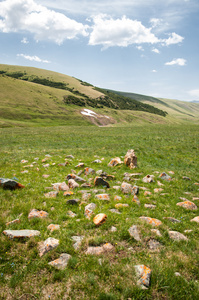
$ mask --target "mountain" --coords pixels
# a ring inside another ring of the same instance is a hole
[[[135,122],[135,124],[160,123],[176,122],[174,119],[173,111],[178,112],[178,122],[185,121],[197,121],[197,113],[198,104],[192,103],[196,107],[192,109],[189,103],[185,108],[177,107],[177,102],[174,106],[173,100],[158,99],[152,97],[135,94],[118,92],[97,88],[88,83],[70,76],[46,70],[36,68],[28,67],[5,65],[0,64],[0,127],[15,126],[43,126],[66,125],[82,125],[86,126],[95,125],[101,126],[115,124],[126,125],[130,122]],[[188,110],[190,118],[186,119]]]

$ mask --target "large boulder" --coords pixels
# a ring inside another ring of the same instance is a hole
[[[128,150],[125,156],[124,161],[125,165],[129,167],[131,169],[133,169],[137,167],[137,158],[135,154],[133,149],[129,149],[131,150]]]

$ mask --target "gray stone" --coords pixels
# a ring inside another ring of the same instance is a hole
[[[154,182],[154,175],[147,175],[143,178],[143,182],[148,183]]]
[[[169,236],[172,240],[177,241],[186,240],[187,242],[188,238],[181,233],[180,233],[176,231],[169,231],[168,234],[169,232]]]
[[[149,249],[153,251],[157,250],[162,246],[158,241],[154,239],[150,239],[148,242]]]
[[[155,209],[156,207],[156,205],[150,204],[144,204],[145,209],[146,208]]]
[[[164,180],[169,181],[171,181],[171,177],[167,174],[164,172],[162,173],[161,173],[159,177]]]
[[[59,244],[59,240],[51,237],[50,237],[44,241],[40,242],[38,248],[39,252],[39,256],[41,257],[48,252],[56,248]]]
[[[82,240],[84,239],[84,236],[73,236],[71,237],[72,239],[75,243],[73,245],[74,249],[77,250],[80,248]]]
[[[56,268],[57,269],[61,270],[65,269],[67,265],[69,260],[71,257],[72,256],[66,253],[62,253],[64,254],[61,254],[59,258],[55,260],[48,263],[50,265]]]
[[[111,209],[109,210],[113,213],[120,214],[122,213],[120,212],[116,209]]]
[[[138,229],[136,225],[132,225],[134,226],[131,226],[128,230],[129,233],[131,237],[132,237],[137,241],[141,241],[141,240]]]
[[[164,217],[164,219],[166,219],[172,222],[173,223],[180,223],[181,221],[172,217]]]
[[[3,231],[3,234],[7,236],[11,239],[17,238],[15,239],[25,238],[29,238],[34,236],[38,236],[40,235],[40,231],[35,230],[31,230],[26,229],[22,230],[7,230]]]
[[[68,174],[66,178],[68,180],[72,179],[76,181],[77,182],[83,182],[81,183],[86,182],[86,180],[74,174]]]
[[[135,267],[136,275],[137,275],[139,279],[138,278],[137,285],[139,286],[143,289],[147,289],[150,285],[150,281],[151,275],[152,272],[150,268],[149,268],[144,265],[135,265],[137,266],[133,266]]]

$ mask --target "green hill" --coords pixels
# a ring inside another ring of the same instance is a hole
[[[101,125],[99,126],[118,124],[123,125],[134,122],[135,124],[175,122],[173,112],[179,113],[179,122],[185,119],[187,109],[184,108],[185,112],[176,107],[178,103],[170,105],[169,100],[163,100],[135,94],[123,93],[97,88],[86,82],[63,74],[37,68],[5,65],[0,64],[0,127],[19,126],[43,126],[66,125]],[[196,122],[195,114],[196,108],[193,113],[190,112],[189,120]],[[96,115],[83,113],[85,109],[90,109]],[[195,107],[199,106],[196,102]]]

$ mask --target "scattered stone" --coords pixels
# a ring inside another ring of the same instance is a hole
[[[161,188],[155,188],[154,191],[156,193],[162,192],[164,190]]]
[[[23,159],[22,158],[21,163],[27,163],[29,161],[24,159]]]
[[[164,217],[164,219],[166,219],[172,222],[173,223],[180,223],[181,221],[172,217]]]
[[[183,201],[185,202],[180,202],[175,205],[180,206],[186,209],[191,210],[197,210],[197,207],[193,202],[189,201]]]
[[[83,163],[79,163],[79,164],[74,167],[76,168],[80,168],[84,167],[85,164]]]
[[[82,182],[82,183],[86,182],[86,180],[82,178],[77,175],[73,174],[68,174],[66,178],[68,180],[72,179],[76,181],[77,182]]]
[[[120,212],[116,209],[111,209],[109,210],[113,213],[120,214],[122,213]]]
[[[69,200],[65,203],[73,205],[77,205],[79,201],[79,199],[71,199]]]
[[[71,257],[72,256],[66,253],[62,253],[64,254],[61,254],[59,258],[55,260],[48,263],[50,265],[56,268],[56,269],[63,270],[65,269],[67,265],[69,260]]]
[[[72,191],[66,191],[66,193],[65,191],[63,195],[66,196],[70,196],[74,194],[74,192]]]
[[[92,163],[98,163],[99,164],[103,162],[99,159],[94,160]]]
[[[132,202],[134,202],[139,205],[141,204],[140,201],[136,195],[135,194],[132,200]]]
[[[153,194],[149,191],[145,191],[144,194],[144,196],[149,196]]]
[[[29,214],[28,217],[28,219],[37,218],[44,218],[48,217],[48,213],[47,212],[42,210],[40,211],[36,209],[32,209]]]
[[[91,197],[91,193],[84,193],[82,196],[82,200],[85,201],[89,200]]]
[[[154,175],[148,175],[150,174],[146,175],[143,179],[143,182],[148,183],[155,182],[154,177]]]
[[[192,201],[198,201],[199,199],[199,197],[194,197],[193,196]]]
[[[185,233],[189,233],[193,232],[193,230],[184,230]]]
[[[115,197],[114,195],[114,200],[117,201],[121,201],[122,199],[122,197],[116,195]]]
[[[169,236],[172,240],[177,241],[184,240],[188,240],[188,238],[181,233],[180,233],[176,231],[169,231],[168,234],[169,232]]]
[[[74,156],[72,155],[67,155],[66,158],[73,159],[74,159]]]
[[[116,205],[115,203],[115,208],[118,208],[129,207],[129,205],[124,203],[117,203]]]
[[[26,229],[22,230],[5,230],[4,229],[3,234],[7,236],[11,239],[18,238],[16,239],[25,238],[29,238],[34,236],[38,236],[40,235],[40,231],[35,230],[31,230]]]
[[[186,198],[184,197],[179,197],[180,200],[185,201],[190,201]]]
[[[67,214],[71,217],[73,218],[77,216],[78,215],[72,212],[73,211],[68,211]]]
[[[90,219],[92,214],[93,214],[93,210],[96,208],[96,204],[95,203],[92,203],[88,204],[85,208],[85,214],[86,218]]]
[[[94,224],[98,226],[103,224],[106,220],[107,219],[107,215],[103,213],[99,213],[101,214],[96,215],[93,219]]]
[[[87,183],[83,183],[81,186],[81,187],[86,188],[90,188],[91,186],[91,184]]]
[[[71,237],[72,239],[75,243],[73,245],[74,249],[77,250],[80,248],[82,240],[84,239],[84,236],[73,236]]]
[[[101,177],[96,177],[94,180],[94,186],[100,186],[100,185],[104,186],[108,188],[110,188],[110,186],[108,182],[106,181]]]
[[[64,167],[68,164],[67,160],[65,163],[59,163],[58,166]]]
[[[48,252],[56,248],[59,244],[59,240],[51,237],[50,237],[44,241],[40,242],[39,243],[38,248],[39,252],[39,256],[41,257]]]
[[[100,200],[105,200],[110,201],[110,198],[108,194],[98,194],[94,196],[96,197],[95,198],[99,199]]]
[[[22,174],[26,173],[30,173],[29,172],[28,170],[23,170],[25,171],[21,171]]]
[[[53,184],[53,189],[63,191],[68,191],[69,189],[68,185],[64,182],[61,183]]]
[[[46,198],[56,198],[58,194],[58,191],[52,191],[44,194]]]
[[[21,184],[14,180],[5,178],[0,178],[0,186],[4,189],[13,190],[23,188],[25,188],[25,186]]]
[[[48,164],[44,164],[43,166],[44,168],[48,168],[50,166],[49,162]]]
[[[162,173],[161,173],[159,177],[164,180],[169,181],[171,181],[171,177],[167,174],[164,172]]]
[[[56,224],[49,224],[51,225],[47,225],[49,226],[46,228],[52,232],[58,230],[60,230],[60,225]]]
[[[164,186],[164,184],[163,184],[159,181],[157,181],[158,186]]]
[[[91,255],[99,255],[103,253],[112,251],[114,248],[114,246],[109,243],[104,244],[103,246],[93,247],[88,247],[87,251],[84,253]]]
[[[191,219],[191,222],[195,222],[199,223],[199,216],[194,217],[196,218]]]
[[[137,241],[141,241],[141,240],[138,229],[136,225],[132,225],[134,226],[131,226],[128,230],[129,233],[131,237],[132,237]]]
[[[148,242],[149,249],[153,251],[155,251],[159,249],[162,245],[156,240],[154,239],[150,239]]]
[[[139,188],[136,186],[132,186],[131,184],[124,182],[123,182],[121,186],[121,191],[125,194],[132,194],[137,195],[139,192]]]
[[[87,167],[84,169],[84,173],[86,176],[89,175],[95,174],[95,170],[91,168]]]
[[[182,179],[187,180],[191,180],[189,177],[185,176],[183,176]]]
[[[135,265],[137,266],[133,266],[135,267],[136,275],[138,276],[139,280],[137,281],[137,285],[141,287],[142,289],[146,289],[150,286],[150,282],[151,274],[152,273],[151,269],[147,267],[144,265]]]
[[[199,183],[197,182],[196,182],[193,184],[199,186]]]
[[[13,220],[9,222],[6,223],[6,226],[8,226],[12,224],[20,223],[21,222],[20,219],[17,219]]]
[[[159,230],[157,229],[151,229],[151,232],[154,232],[157,236],[161,237],[162,236]]]
[[[43,178],[47,178],[51,175],[45,174],[43,174],[42,176]],[[25,172],[25,171],[24,170],[24,172]]]
[[[181,277],[182,276],[179,272],[175,272],[174,275],[177,277]]]
[[[146,208],[155,209],[156,207],[156,205],[150,204],[144,204],[145,209]]]
[[[142,220],[143,220],[152,225],[153,226],[159,226],[163,223],[159,220],[154,218],[142,216],[138,218]]]
[[[115,157],[117,158],[113,158],[108,164],[108,166],[113,167],[119,165],[117,164],[122,164],[123,163],[119,157]]]
[[[74,189],[79,187],[79,185],[74,179],[70,179],[69,178],[68,183],[69,188]]]
[[[112,232],[116,232],[117,230],[118,229],[114,226],[112,226],[110,230]]]
[[[135,154],[133,149],[129,149],[131,150],[128,150],[125,156],[124,161],[125,165],[129,167],[131,169],[133,169],[137,167],[137,158]]]
[[[175,172],[174,171],[170,171],[167,173],[171,174],[175,174]]]

